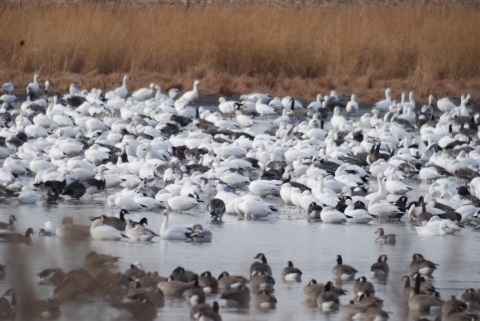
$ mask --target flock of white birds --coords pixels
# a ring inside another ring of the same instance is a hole
[[[307,105],[289,96],[281,98],[262,93],[247,93],[234,102],[220,96],[218,108],[199,106],[199,80],[194,81],[192,90],[182,93],[174,87],[165,95],[155,83],[130,93],[127,87],[129,76],[124,77],[122,86],[103,94],[101,89],[81,90],[72,83],[68,94],[50,93],[50,82],[41,88],[37,74],[28,86],[26,101],[19,102],[12,82],[2,85],[0,120],[0,196],[9,201],[27,204],[41,202],[59,202],[63,199],[105,198],[108,205],[122,210],[120,218],[105,216],[94,218],[91,226],[76,225],[71,218],[65,218],[58,227],[47,222],[40,234],[68,238],[91,238],[99,240],[149,241],[157,237],[167,240],[212,241],[212,233],[198,224],[191,226],[169,225],[169,216],[184,212],[206,210],[213,220],[221,222],[223,214],[240,215],[250,219],[262,219],[279,212],[268,200],[279,196],[286,206],[292,206],[311,220],[326,223],[345,223],[366,224],[373,220],[409,219],[415,223],[419,235],[442,236],[456,233],[462,228],[479,223],[480,193],[478,115],[480,111],[469,95],[461,97],[459,106],[446,98],[420,106],[411,91],[408,102],[402,93],[400,102],[391,99],[391,89],[385,89],[385,99],[374,104],[370,111],[358,117],[360,110],[354,94],[348,98],[333,91],[327,96],[318,95],[316,100]],[[319,308],[327,309],[338,305],[338,290],[330,284],[322,285],[310,282]],[[159,230],[153,231],[144,226],[145,221],[137,222],[123,218],[129,211],[161,211],[165,217]],[[382,320],[388,318],[377,301],[369,305],[349,305],[341,309],[356,311],[348,319],[358,314],[369,320]],[[405,194],[412,190],[406,179],[432,182],[427,195],[409,201]],[[477,320],[478,316],[466,313],[455,305],[445,312],[447,320]],[[416,285],[406,303],[412,309],[425,309],[423,298]],[[0,238],[12,242],[28,242],[32,233],[31,228],[25,234],[1,233]],[[265,307],[273,306],[274,295],[264,293]],[[382,231],[377,242],[388,243],[393,239]],[[9,223],[1,222],[0,228],[12,228],[16,219],[12,214]],[[367,291],[358,291],[358,298],[375,298]],[[377,180],[378,190],[372,192],[369,181]],[[444,305],[443,301],[430,299],[433,306]],[[388,202],[387,194],[396,195],[396,202]],[[200,320],[219,320],[217,304],[216,316]],[[268,266],[265,257],[259,256],[264,265]],[[420,277],[414,276],[414,281],[420,285]],[[339,275],[354,277],[354,272]],[[272,276],[263,270],[262,276]],[[386,263],[386,257],[378,262]]]

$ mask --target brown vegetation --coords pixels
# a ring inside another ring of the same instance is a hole
[[[161,5],[108,4],[85,2],[70,4],[48,4],[35,2],[22,5],[8,3],[1,5],[0,22],[2,48],[0,52],[0,81],[14,81],[17,87],[22,87],[31,81],[33,73],[39,72],[43,80],[48,79],[54,83],[56,90],[66,90],[72,81],[84,88],[99,87],[107,89],[118,86],[124,73],[128,73],[132,78],[130,89],[147,86],[152,81],[160,84],[164,90],[174,86],[189,88],[194,78],[202,79],[201,95],[233,95],[253,91],[264,91],[276,95],[289,94],[307,99],[314,98],[318,92],[326,93],[333,88],[347,94],[356,92],[359,100],[374,100],[381,97],[386,86],[390,86],[395,90],[415,90],[419,98],[430,93],[437,95],[459,95],[468,91],[480,94],[480,29],[479,8],[458,5],[406,6],[386,7],[382,6],[292,7],[282,8],[266,6],[193,6],[189,8]]]

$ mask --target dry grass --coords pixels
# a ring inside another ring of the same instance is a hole
[[[77,4],[55,4],[31,3],[25,6],[5,4],[0,8],[0,22],[2,50],[0,50],[0,81],[13,81],[19,86],[28,84],[33,73],[40,72],[42,79],[52,79],[58,90],[65,90],[73,80],[83,87],[96,86],[106,88],[118,85],[123,74],[128,72],[132,77],[131,89],[146,86],[151,80],[159,83],[166,89],[171,86],[190,87],[194,78],[202,79],[201,94],[235,95],[246,92],[260,90],[279,95],[291,94],[308,99],[312,98],[319,92],[335,89],[349,93],[355,91],[360,99],[371,100],[381,96],[386,85],[398,90],[415,89],[418,95],[433,93],[440,95],[470,91],[479,93],[480,75],[480,27],[479,10],[473,7],[457,6],[399,6],[392,8],[369,6],[352,6],[305,8],[276,8],[265,6],[212,6],[183,8],[175,6],[83,3]]]

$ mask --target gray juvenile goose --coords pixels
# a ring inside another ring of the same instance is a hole
[[[346,280],[354,278],[357,271],[356,269],[349,265],[344,265],[343,262],[341,255],[337,255],[337,264],[332,270],[333,277],[337,279],[341,279]]]
[[[14,227],[14,222],[17,221],[15,216],[14,215],[10,215],[9,217],[9,221],[8,223],[1,221],[0,222],[0,229],[13,229]]]
[[[252,263],[250,270],[250,276],[251,278],[255,275],[260,273],[270,275],[272,275],[272,271],[270,266],[268,265],[267,260],[264,254],[263,253],[259,253],[253,258],[256,259],[261,260],[261,262],[256,262]]]
[[[378,228],[376,232],[374,232],[379,234],[379,235],[375,241],[376,243],[383,244],[395,244],[396,242],[396,236],[397,235],[393,234],[384,235],[384,231],[383,228]]]

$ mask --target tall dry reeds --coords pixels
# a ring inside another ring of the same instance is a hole
[[[2,5],[0,12],[0,53],[1,81],[12,77],[25,84],[29,81],[32,73],[40,71],[42,78],[53,78],[58,89],[66,89],[70,81],[74,80],[85,86],[114,86],[124,72],[131,74],[136,80],[133,87],[145,86],[150,81],[163,82],[164,86],[174,85],[189,86],[194,78],[204,79],[202,91],[206,94],[236,94],[251,90],[266,90],[274,94],[290,93],[307,98],[313,97],[318,91],[339,88],[352,91],[367,92],[381,93],[386,85],[404,89],[413,88],[422,95],[431,92],[446,94],[459,90],[473,90],[480,82],[480,22],[478,9],[461,6],[406,6],[394,7],[350,6],[307,8],[255,6],[247,7],[210,6],[185,8],[174,6],[86,3],[54,4]]]

